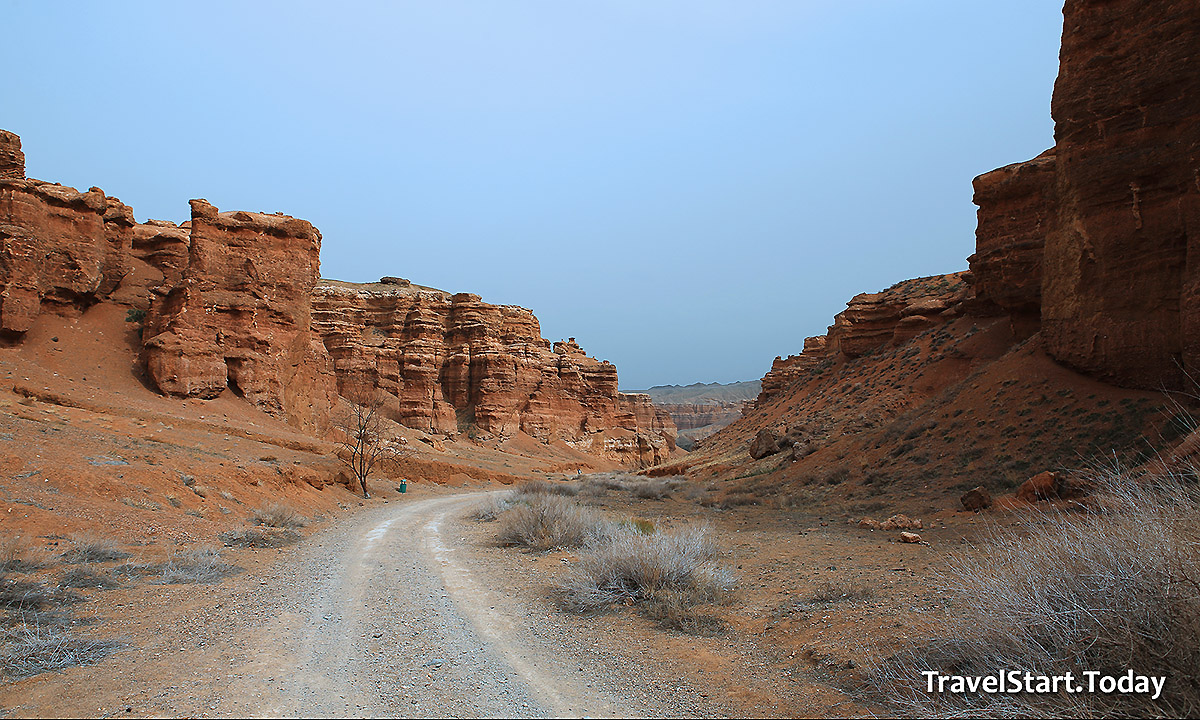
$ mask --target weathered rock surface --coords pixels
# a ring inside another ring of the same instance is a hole
[[[327,426],[330,411],[336,398],[332,362],[322,343],[310,332],[312,291],[319,276],[320,233],[308,222],[283,215],[220,211],[204,200],[193,200],[188,261],[179,281],[172,286],[157,289],[144,330],[146,367],[151,380],[163,393],[184,397],[214,398],[227,387],[259,407],[300,427],[317,431]]]
[[[1056,156],[1052,148],[1031,161],[1009,165],[979,176],[974,181],[974,201],[978,208],[975,253],[968,258],[975,294],[982,303],[990,303],[1000,312],[1040,314],[1041,307],[1042,263],[1046,237],[1056,221]]]
[[[525,307],[490,305],[474,294],[453,295],[428,288],[391,282],[363,285],[325,281],[315,288],[314,327],[332,356],[341,387],[364,383],[378,387],[397,399],[389,405],[395,421],[428,432],[465,432],[509,436],[521,431],[544,441],[561,440],[587,452],[639,466],[660,463],[674,451],[675,428],[668,414],[654,407],[648,396],[619,394],[616,366],[590,357],[572,340],[552,344],[541,337],[538,319]]]
[[[1065,5],[1060,72],[1053,91],[1052,114],[1055,120],[1057,221],[1046,241],[1043,274],[1042,326],[1049,352],[1061,362],[1096,377],[1124,385],[1144,388],[1181,387],[1200,365],[1200,265],[1196,261],[1200,232],[1200,88],[1200,14],[1193,3],[1170,0],[1096,2],[1092,0],[1068,0]]]
[[[981,486],[977,486],[960,497],[960,501],[964,508],[969,511],[977,511],[985,509],[991,506],[992,502],[992,498],[990,492],[985,488]]]
[[[0,332],[17,335],[28,330],[41,311],[72,312],[87,308],[113,290],[129,272],[132,212],[114,198],[109,198],[97,187],[84,192],[68,187],[25,178],[24,161],[18,136],[6,132],[0,135]]]

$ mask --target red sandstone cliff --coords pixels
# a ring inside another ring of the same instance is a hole
[[[191,201],[191,220],[180,225],[163,221],[135,222],[132,209],[94,187],[87,192],[26,178],[20,137],[0,130],[0,339],[18,343],[42,313],[75,314],[105,300],[147,313],[140,341],[148,381],[164,395],[211,399],[228,389],[258,408],[308,432],[324,433],[341,390],[365,381],[397,398],[388,413],[405,425],[425,431],[510,436],[519,432],[638,468],[662,462],[675,451],[675,429],[669,416],[642,395],[619,394],[616,366],[587,356],[573,340],[552,344],[541,337],[537,319],[527,308],[491,305],[472,294],[451,295],[394,278],[372,287],[319,281],[320,232],[307,221],[280,214],[222,212],[202,199]]]
[[[553,344],[541,337],[538,319],[525,307],[489,305],[474,294],[452,294],[391,279],[387,282],[362,285],[324,280],[315,290],[313,326],[333,358],[342,389],[362,383],[378,387],[396,398],[391,415],[404,425],[429,432],[466,432],[510,436],[521,431],[546,442],[561,440],[580,450],[637,466],[661,463],[674,451],[675,429],[668,415],[652,406],[648,397],[618,393],[616,366],[587,356],[573,339]]]

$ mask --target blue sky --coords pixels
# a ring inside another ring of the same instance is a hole
[[[760,378],[775,356],[799,352],[805,336],[820,334],[851,296],[913,277],[963,269],[975,242],[970,179],[993,168],[1032,157],[1053,144],[1049,107],[1062,25],[1061,2],[956,0],[624,1],[91,3],[0,0],[8,30],[0,52],[6,76],[0,94],[0,126],[22,135],[30,176],[85,188],[95,184],[132,205],[138,218],[185,220],[190,198],[204,197],[225,210],[281,211],[313,221],[324,234],[323,275],[364,282],[386,275],[534,309],[551,340],[575,336],[588,352],[618,364],[622,388]]]

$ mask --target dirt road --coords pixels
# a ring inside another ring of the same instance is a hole
[[[491,587],[499,586],[469,571],[461,556],[471,551],[447,533],[485,492],[390,505],[362,512],[310,538],[294,566],[280,568],[273,579],[280,582],[273,619],[255,629],[242,645],[257,649],[235,673],[223,710],[236,708],[260,715],[379,716],[402,714],[446,716],[629,716],[656,712],[643,701],[634,702],[607,688],[571,650],[570,637],[548,638],[545,623]],[[531,622],[542,625],[535,636]]]

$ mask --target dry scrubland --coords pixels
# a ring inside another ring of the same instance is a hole
[[[801,675],[834,687],[863,712],[920,716],[1097,716],[1194,715],[1200,711],[1200,500],[1192,470],[1147,476],[1117,467],[1096,466],[1085,472],[1093,493],[1079,502],[1048,504],[995,516],[974,539],[940,555],[940,563],[918,581],[933,588],[937,601],[908,613],[902,629],[865,625],[843,638],[851,659],[829,663],[809,642],[793,645],[813,660]],[[485,502],[472,515],[478,521],[496,523],[496,542],[535,553],[567,549],[576,554],[568,572],[548,582],[563,612],[593,614],[633,608],[665,631],[708,636],[738,631],[737,615],[756,600],[741,589],[729,550],[721,545],[728,533],[703,522],[662,530],[656,522],[633,513],[650,511],[643,501],[674,499],[705,507],[719,525],[730,510],[757,500],[748,497],[724,506],[702,487],[681,478],[652,480],[626,475],[604,473],[569,482],[531,482]],[[1092,670],[1119,676],[1127,671],[1168,677],[1164,695],[1156,701],[1144,696],[1112,694],[1000,695],[937,695],[924,692],[923,670],[966,675],[989,675],[1006,668],[1051,675]],[[791,612],[829,612],[834,608],[879,605],[878,584],[843,578],[812,583]],[[597,498],[607,498],[604,511],[594,507]]]
[[[92,533],[79,533],[66,537],[50,537],[52,545],[62,549],[58,553],[32,547],[10,537],[0,542],[0,679],[10,681],[78,665],[96,663],[113,652],[134,646],[126,639],[104,637],[88,628],[97,621],[96,615],[82,615],[76,611],[94,601],[103,605],[103,592],[132,583],[168,584],[220,582],[242,569],[225,561],[219,548],[204,544],[172,550],[158,562],[142,560],[112,539]],[[293,528],[304,526],[306,520],[284,503],[270,503],[254,512],[253,517],[261,527],[250,526],[230,530],[218,536],[226,546],[254,548],[278,547],[298,541],[302,537]]]

